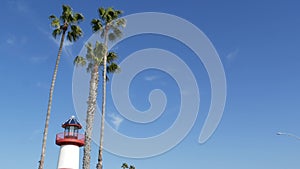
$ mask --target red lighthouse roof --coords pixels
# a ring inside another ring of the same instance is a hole
[[[75,116],[71,116],[71,118],[67,120],[67,121],[62,124],[62,127],[65,128],[68,126],[75,126],[79,128],[77,129],[81,129],[82,127],[80,123],[76,120]]]

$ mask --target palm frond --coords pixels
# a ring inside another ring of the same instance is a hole
[[[50,15],[49,18],[51,21],[51,26],[55,28],[59,28],[60,26],[60,22],[58,18],[54,15]]]
[[[53,20],[51,19],[56,19],[57,17],[53,14],[49,16],[49,19]]]
[[[76,13],[74,16],[74,17],[76,21],[76,23],[78,23],[84,20],[84,16],[80,13]]]
[[[115,12],[113,8],[112,7],[108,7],[110,8],[107,8],[105,14],[105,18],[104,18],[106,22],[107,23],[111,22],[114,18],[115,16]]]
[[[119,27],[125,28],[126,26],[126,20],[123,18],[119,18],[121,19],[117,19],[115,23],[116,26]]]
[[[123,12],[124,11],[118,10],[114,10],[112,19],[114,20],[118,19]]]
[[[61,17],[60,16],[61,20],[65,23],[66,22],[72,22],[73,18],[72,16],[71,18],[73,11],[72,13],[72,9],[71,7],[67,5],[63,5],[62,7],[63,9]]]
[[[67,13],[71,13],[69,12],[73,10],[72,9],[69,5],[62,5],[63,13],[62,11],[63,14]]]
[[[88,52],[92,50],[93,47],[91,43],[89,41],[86,45],[86,47],[88,51]]]
[[[100,18],[103,18],[104,15],[106,10],[105,9],[101,7],[102,8],[98,8],[98,13]]]
[[[60,28],[60,23],[59,19],[56,19],[51,21],[51,26],[55,28]]]
[[[104,38],[104,31],[101,31],[100,37],[103,38]]]
[[[118,15],[119,16],[120,15],[124,12],[120,10],[116,10],[115,12],[117,16]]]
[[[134,169],[136,168],[132,165],[130,165],[129,169]]]
[[[100,31],[104,28],[103,27],[99,19],[93,19],[91,22],[92,28],[94,33],[95,32]]]
[[[111,63],[111,65],[110,63],[108,67],[107,65],[107,73],[115,73],[120,71],[120,67],[115,63]]]
[[[86,64],[86,59],[85,58],[81,56],[77,56],[74,60],[74,64],[77,66],[80,65],[81,66],[85,66]]]
[[[109,23],[114,20],[118,18],[123,12],[119,10],[115,10],[111,7],[109,7],[105,9],[103,8],[99,8],[98,10],[100,18],[104,21],[106,22],[104,23]]]
[[[113,32],[117,38],[123,37],[121,36],[123,35],[121,30],[119,28],[115,28],[114,27]]]
[[[128,164],[127,163],[123,163],[121,167],[121,168],[125,169],[128,168]]]
[[[56,37],[62,33],[62,30],[59,28],[58,28],[54,30],[53,30],[52,35],[56,40]]]
[[[94,66],[93,63],[90,62],[87,67],[87,72],[92,72],[93,66]]]
[[[95,57],[93,51],[93,47],[91,43],[88,43],[86,46],[87,51],[86,56],[87,60],[90,62],[92,62],[93,61]]]
[[[78,25],[71,25],[71,29],[68,33],[67,39],[71,42],[78,40],[78,38],[82,36],[83,34],[82,30],[81,29]]]
[[[114,41],[118,39],[119,38],[121,38],[123,34],[121,30],[115,25],[113,25],[111,26],[112,32],[111,31],[108,35],[108,37],[110,41]]]
[[[96,63],[94,64],[101,65],[103,63],[103,59],[105,54],[107,50],[106,44],[105,46],[104,44],[97,41],[96,42],[94,50],[94,52]]]
[[[117,60],[118,58],[118,54],[114,52],[109,52],[107,56],[107,63],[109,63],[109,64]]]
[[[74,36],[72,32],[69,31],[67,34],[67,41],[68,39],[71,43],[73,40],[73,36]]]
[[[87,51],[86,56],[86,57],[89,62],[90,63],[94,64],[96,59],[95,60],[96,57],[94,51],[94,49],[91,43],[88,43],[86,46]]]
[[[114,41],[118,38],[117,37],[114,33],[110,33],[108,36],[109,41]]]

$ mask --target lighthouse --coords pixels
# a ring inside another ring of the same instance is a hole
[[[62,124],[62,128],[64,128],[64,132],[56,134],[56,144],[60,146],[60,150],[57,169],[79,169],[79,148],[83,146],[84,144],[84,135],[79,133],[79,129],[83,128],[82,127],[79,122],[78,122],[74,116],[72,116],[72,117]]]

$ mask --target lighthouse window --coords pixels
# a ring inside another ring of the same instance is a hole
[[[66,137],[70,136],[69,135],[69,128],[65,128],[64,135]]]
[[[74,132],[75,128],[74,126],[70,126],[69,136],[74,136]]]
[[[65,128],[64,135],[66,138],[77,138],[78,136],[78,127],[76,126],[69,126]]]
[[[77,139],[78,135],[78,129],[76,129],[74,133],[74,137],[76,137]]]

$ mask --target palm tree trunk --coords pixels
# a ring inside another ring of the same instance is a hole
[[[54,72],[52,78],[52,80],[49,95],[48,105],[46,117],[45,124],[45,126],[43,134],[42,148],[41,155],[39,163],[39,165],[38,169],[43,169],[44,167],[45,156],[46,150],[46,145],[48,133],[49,124],[51,111],[52,103],[52,99],[55,85],[57,73],[58,72],[58,68],[62,52],[63,45],[65,37],[65,35],[66,31],[63,31],[61,38],[59,49],[56,61]]]
[[[93,126],[94,116],[96,108],[97,92],[98,88],[99,74],[98,69],[99,69],[98,65],[94,65],[91,75],[90,84],[90,88],[88,102],[88,106],[86,120],[85,142],[84,148],[83,163],[83,169],[90,169],[90,163],[91,143],[91,139]]]
[[[108,32],[109,28],[108,24],[105,28],[104,37],[104,43],[106,47],[106,50],[103,57],[103,76],[102,93],[102,110],[101,115],[102,115],[101,119],[101,123],[100,140],[100,144],[98,156],[98,162],[96,168],[98,169],[102,169],[103,167],[103,156],[102,158],[103,150],[104,133],[105,117],[106,99],[106,82],[107,72],[106,68],[107,62],[107,55],[108,51],[107,47],[108,41]]]

